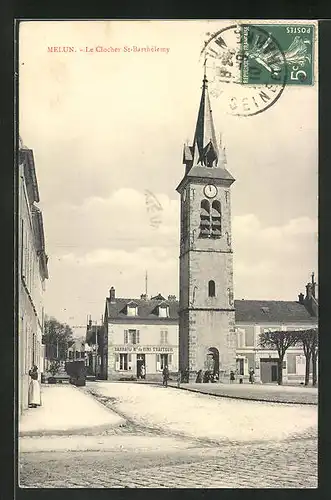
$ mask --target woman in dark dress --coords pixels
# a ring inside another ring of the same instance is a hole
[[[41,406],[41,394],[40,385],[38,379],[38,369],[36,365],[34,365],[29,371],[29,375],[31,379],[29,386],[28,400],[29,406],[29,407],[34,408],[38,407],[36,406]]]

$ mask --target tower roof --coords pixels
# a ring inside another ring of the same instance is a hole
[[[219,154],[214,124],[208,90],[208,81],[205,74],[203,80],[202,92],[199,109],[193,144],[193,149],[194,157],[193,159],[194,165],[200,165],[211,166],[215,163],[217,164],[219,158]]]
[[[194,137],[193,145],[184,144],[183,153],[183,162],[186,166],[185,175],[177,189],[184,185],[189,178],[199,178],[204,181],[210,179],[217,179],[220,181],[224,181],[230,185],[235,180],[227,170],[227,162],[225,148],[221,137],[218,145],[208,90],[208,82],[205,74],[204,74],[201,97]]]

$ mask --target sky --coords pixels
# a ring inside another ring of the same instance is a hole
[[[179,295],[179,195],[175,190],[184,174],[182,155],[184,141],[192,144],[201,93],[203,69],[200,53],[207,35],[233,23],[229,21],[30,21],[21,23],[19,39],[19,132],[26,147],[33,149],[45,229],[46,251],[49,257],[49,279],[46,284],[45,311],[83,334],[87,315],[100,322],[110,287],[114,286],[118,297],[138,298],[145,290],[145,272],[148,271],[148,295]],[[315,83],[311,86],[287,86],[278,101],[268,109],[255,116],[234,116],[227,113],[222,99],[210,97],[215,126],[226,148],[228,169],[237,181],[231,186],[234,263],[234,292],[237,299],[297,300],[314,270],[317,278],[318,130],[318,74],[315,66]],[[146,205],[146,191],[151,192],[162,206],[159,226],[153,227]],[[124,52],[124,46],[165,48],[169,50],[154,52]],[[120,47],[121,52],[87,52],[80,48]],[[67,53],[49,52],[47,47],[73,46],[77,51]]]

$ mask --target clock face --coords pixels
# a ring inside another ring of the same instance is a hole
[[[217,190],[216,186],[215,186],[211,184],[210,185],[206,185],[204,188],[204,193],[206,197],[210,198],[214,198],[217,194]]]

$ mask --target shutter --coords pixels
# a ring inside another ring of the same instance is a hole
[[[127,344],[128,342],[128,330],[124,330],[124,344]]]
[[[136,330],[136,343],[139,344],[140,342],[140,331],[138,330]]]
[[[21,262],[21,275],[24,276],[24,246],[25,242],[24,237],[24,222],[22,218],[21,223],[21,256],[20,254]]]
[[[160,358],[160,354],[157,354],[156,357],[156,370],[159,371],[161,370]]]
[[[168,341],[168,333],[167,329],[164,333],[164,341],[167,345]]]
[[[119,354],[116,354],[115,361],[115,370],[118,371],[119,371],[120,367],[119,358]]]
[[[169,368],[170,370],[170,366],[172,365],[172,354],[169,354],[168,357],[168,362]]]

